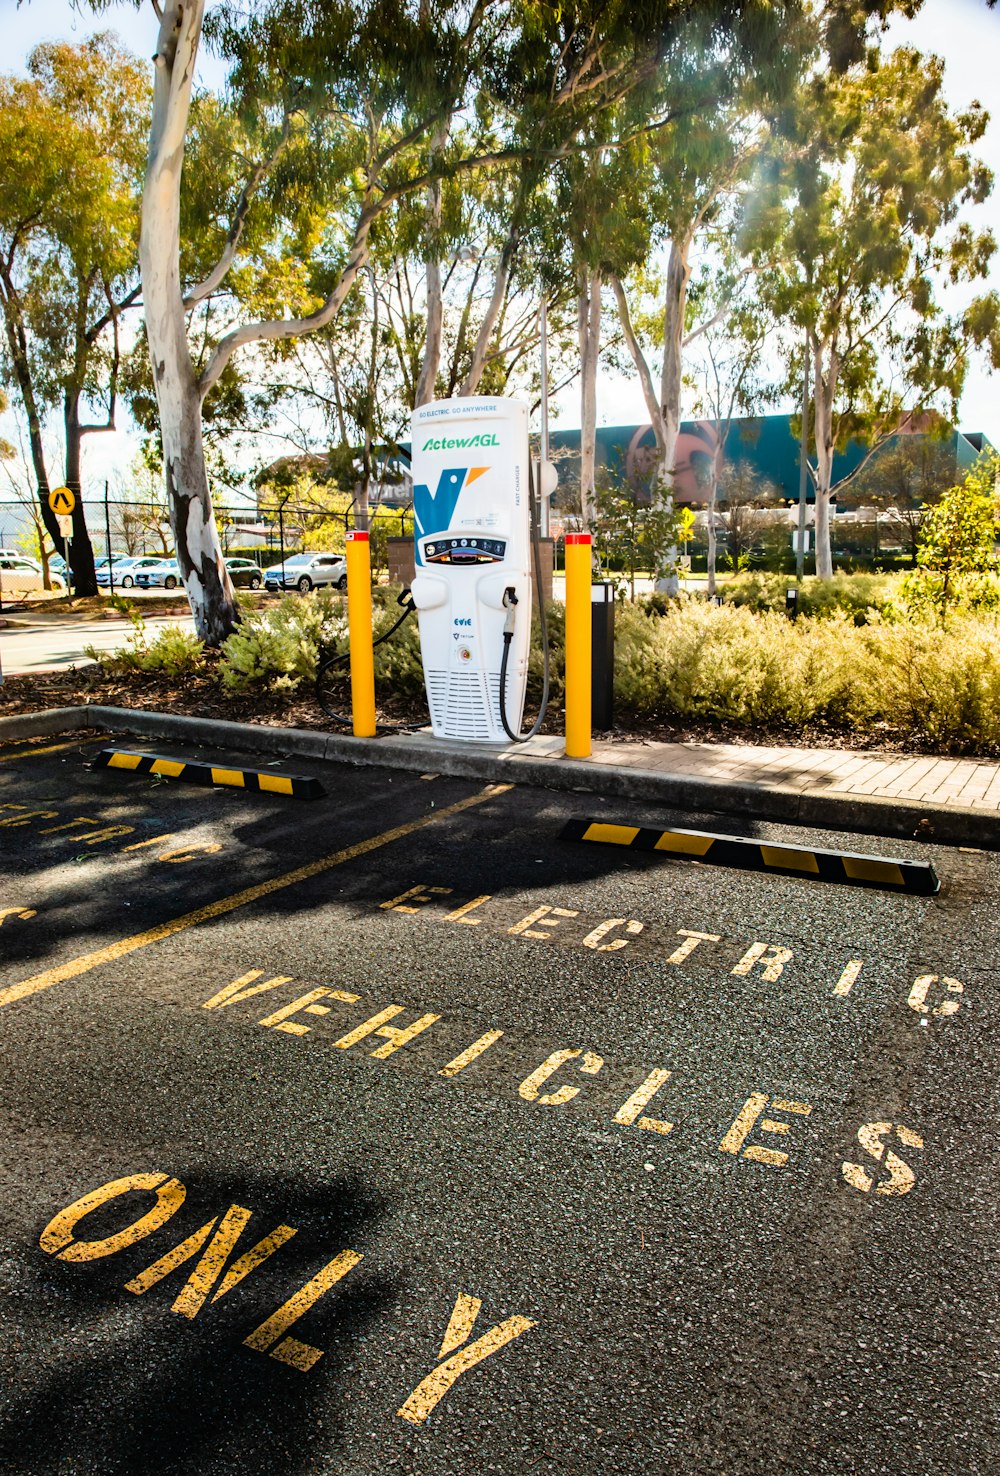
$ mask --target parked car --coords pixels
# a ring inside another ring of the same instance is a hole
[[[0,587],[5,598],[12,595],[39,592],[44,589],[44,582],[41,568],[32,560],[22,555],[0,557]],[[65,592],[67,586],[64,577],[50,570],[50,582],[54,591]]]
[[[174,590],[181,582],[181,575],[177,558],[163,558],[136,571],[135,577],[136,585],[142,588],[162,587],[167,590]]]
[[[265,571],[265,584],[268,590],[274,591],[280,588],[289,589],[295,588],[304,594],[319,586],[334,586],[340,589],[347,589],[346,559],[341,555],[303,553],[286,559],[283,566],[279,564]]]
[[[113,566],[97,570],[97,582],[99,586],[110,586],[113,571],[115,588],[130,588],[135,585],[137,572],[152,565],[162,562],[162,557],[143,556],[116,559]]]
[[[248,559],[235,557],[225,559],[225,564],[232,582],[236,587],[247,587],[253,590],[260,589],[264,582],[263,573],[255,562]]]

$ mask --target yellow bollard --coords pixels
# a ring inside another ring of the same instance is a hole
[[[346,535],[346,550],[350,667],[353,732],[356,737],[374,737],[376,733],[376,715],[374,689],[373,630],[369,533],[365,531],[349,531]]]
[[[572,758],[587,758],[591,756],[592,698],[592,624],[591,601],[592,567],[591,538],[589,534],[567,534],[565,541],[565,714],[566,756]]]

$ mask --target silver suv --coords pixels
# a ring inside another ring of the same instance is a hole
[[[342,555],[303,553],[286,559],[283,565],[279,564],[265,571],[265,586],[270,591],[295,588],[304,594],[317,587],[331,585],[343,590],[347,585],[346,559]]]

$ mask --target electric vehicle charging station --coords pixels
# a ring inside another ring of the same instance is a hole
[[[532,607],[530,475],[527,404],[512,399],[471,397],[426,403],[414,412],[411,432],[416,575],[410,588],[418,617],[427,698],[433,734],[438,738],[507,743],[510,728],[519,734],[525,699]],[[501,670],[505,672],[501,711]]]

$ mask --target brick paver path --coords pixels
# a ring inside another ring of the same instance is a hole
[[[898,798],[1000,812],[1000,761],[862,752],[856,750],[750,746],[726,744],[634,742],[613,743],[594,740],[593,757],[595,762],[715,780],[778,786],[803,791]]]

